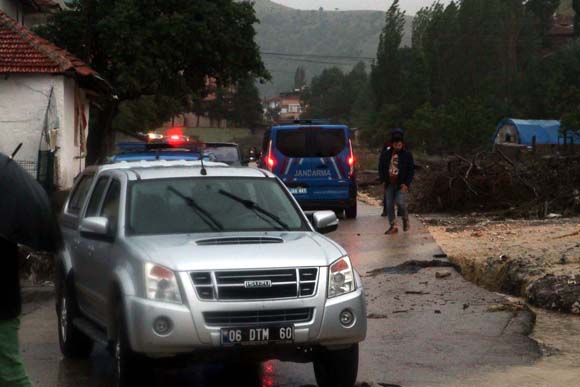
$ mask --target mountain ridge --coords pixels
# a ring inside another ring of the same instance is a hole
[[[297,10],[268,0],[254,0],[254,6],[259,22],[256,26],[256,40],[263,53],[262,57],[272,76],[272,81],[260,86],[260,91],[263,97],[268,97],[293,88],[294,73],[299,65],[305,67],[308,80],[317,75],[325,68],[336,66],[347,72],[358,62],[355,58],[375,58],[380,36],[385,23],[385,11],[356,11]],[[412,17],[407,16],[403,45],[411,45],[411,35]],[[368,70],[372,60],[364,59]],[[335,56],[353,57],[353,59],[340,59]],[[301,58],[293,56],[295,54],[307,56]]]

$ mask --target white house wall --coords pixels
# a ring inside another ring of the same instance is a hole
[[[57,103],[60,95],[62,100],[63,78],[42,74],[12,74],[0,77],[0,151],[7,154],[11,153],[19,143],[24,143],[15,160],[36,162],[40,143],[45,114],[48,105],[51,88],[53,87]],[[59,105],[63,106],[61,100]]]
[[[24,144],[15,159],[24,164],[37,163],[39,147],[41,146],[41,139],[51,88],[54,87],[54,97],[53,101],[56,105],[56,119],[58,123],[56,144],[59,148],[56,154],[55,166],[57,179],[55,183],[58,189],[67,189],[72,186],[74,178],[84,166],[84,160],[76,158],[81,154],[74,141],[74,92],[75,84],[73,80],[62,76],[56,76],[44,74],[10,74],[7,78],[3,76],[0,80],[0,152],[10,154],[20,142]],[[86,116],[88,121],[88,107],[86,107]],[[42,145],[43,149],[47,149],[47,145]]]

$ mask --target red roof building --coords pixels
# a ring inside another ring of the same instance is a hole
[[[85,63],[67,51],[58,47],[29,30],[22,23],[3,12],[14,10],[0,8],[0,115],[1,119],[0,124],[0,152],[10,154],[20,143],[24,144],[14,159],[49,188],[66,189],[71,187],[75,177],[84,167],[84,161],[86,154],[86,140],[89,129],[89,110],[91,96],[111,94],[111,86]],[[48,6],[54,2],[51,0],[34,0],[33,3]],[[13,6],[16,2],[12,1],[9,5]]]
[[[81,76],[97,76],[96,72],[83,62],[65,50],[58,47],[30,31],[5,14],[4,12],[0,11],[0,73],[45,73],[58,74],[75,73]]]

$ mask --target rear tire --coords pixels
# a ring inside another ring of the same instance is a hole
[[[355,201],[355,204],[345,209],[345,215],[347,219],[355,219],[357,216],[357,204]]]
[[[358,344],[354,344],[349,349],[335,351],[325,350],[316,354],[314,361],[314,368],[316,380],[319,387],[353,387],[356,382],[358,371],[359,349]]]
[[[62,354],[67,358],[86,358],[91,354],[93,347],[93,341],[76,327],[74,326],[73,321],[77,318],[81,317],[72,286],[66,283],[63,278],[57,289],[57,306],[58,332],[59,344]]]

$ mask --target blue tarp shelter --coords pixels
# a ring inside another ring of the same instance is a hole
[[[493,138],[493,143],[512,143],[524,145],[532,145],[533,138],[535,135],[537,144],[558,144],[559,140],[559,136],[560,122],[555,120],[526,120],[506,118],[499,123]]]
[[[536,136],[536,144],[563,144],[564,140],[560,131],[560,121],[554,120],[527,120],[506,118],[499,123],[492,139],[495,144],[512,143],[531,146],[533,137]],[[569,143],[572,136],[574,144],[580,144],[580,133],[567,133]]]

